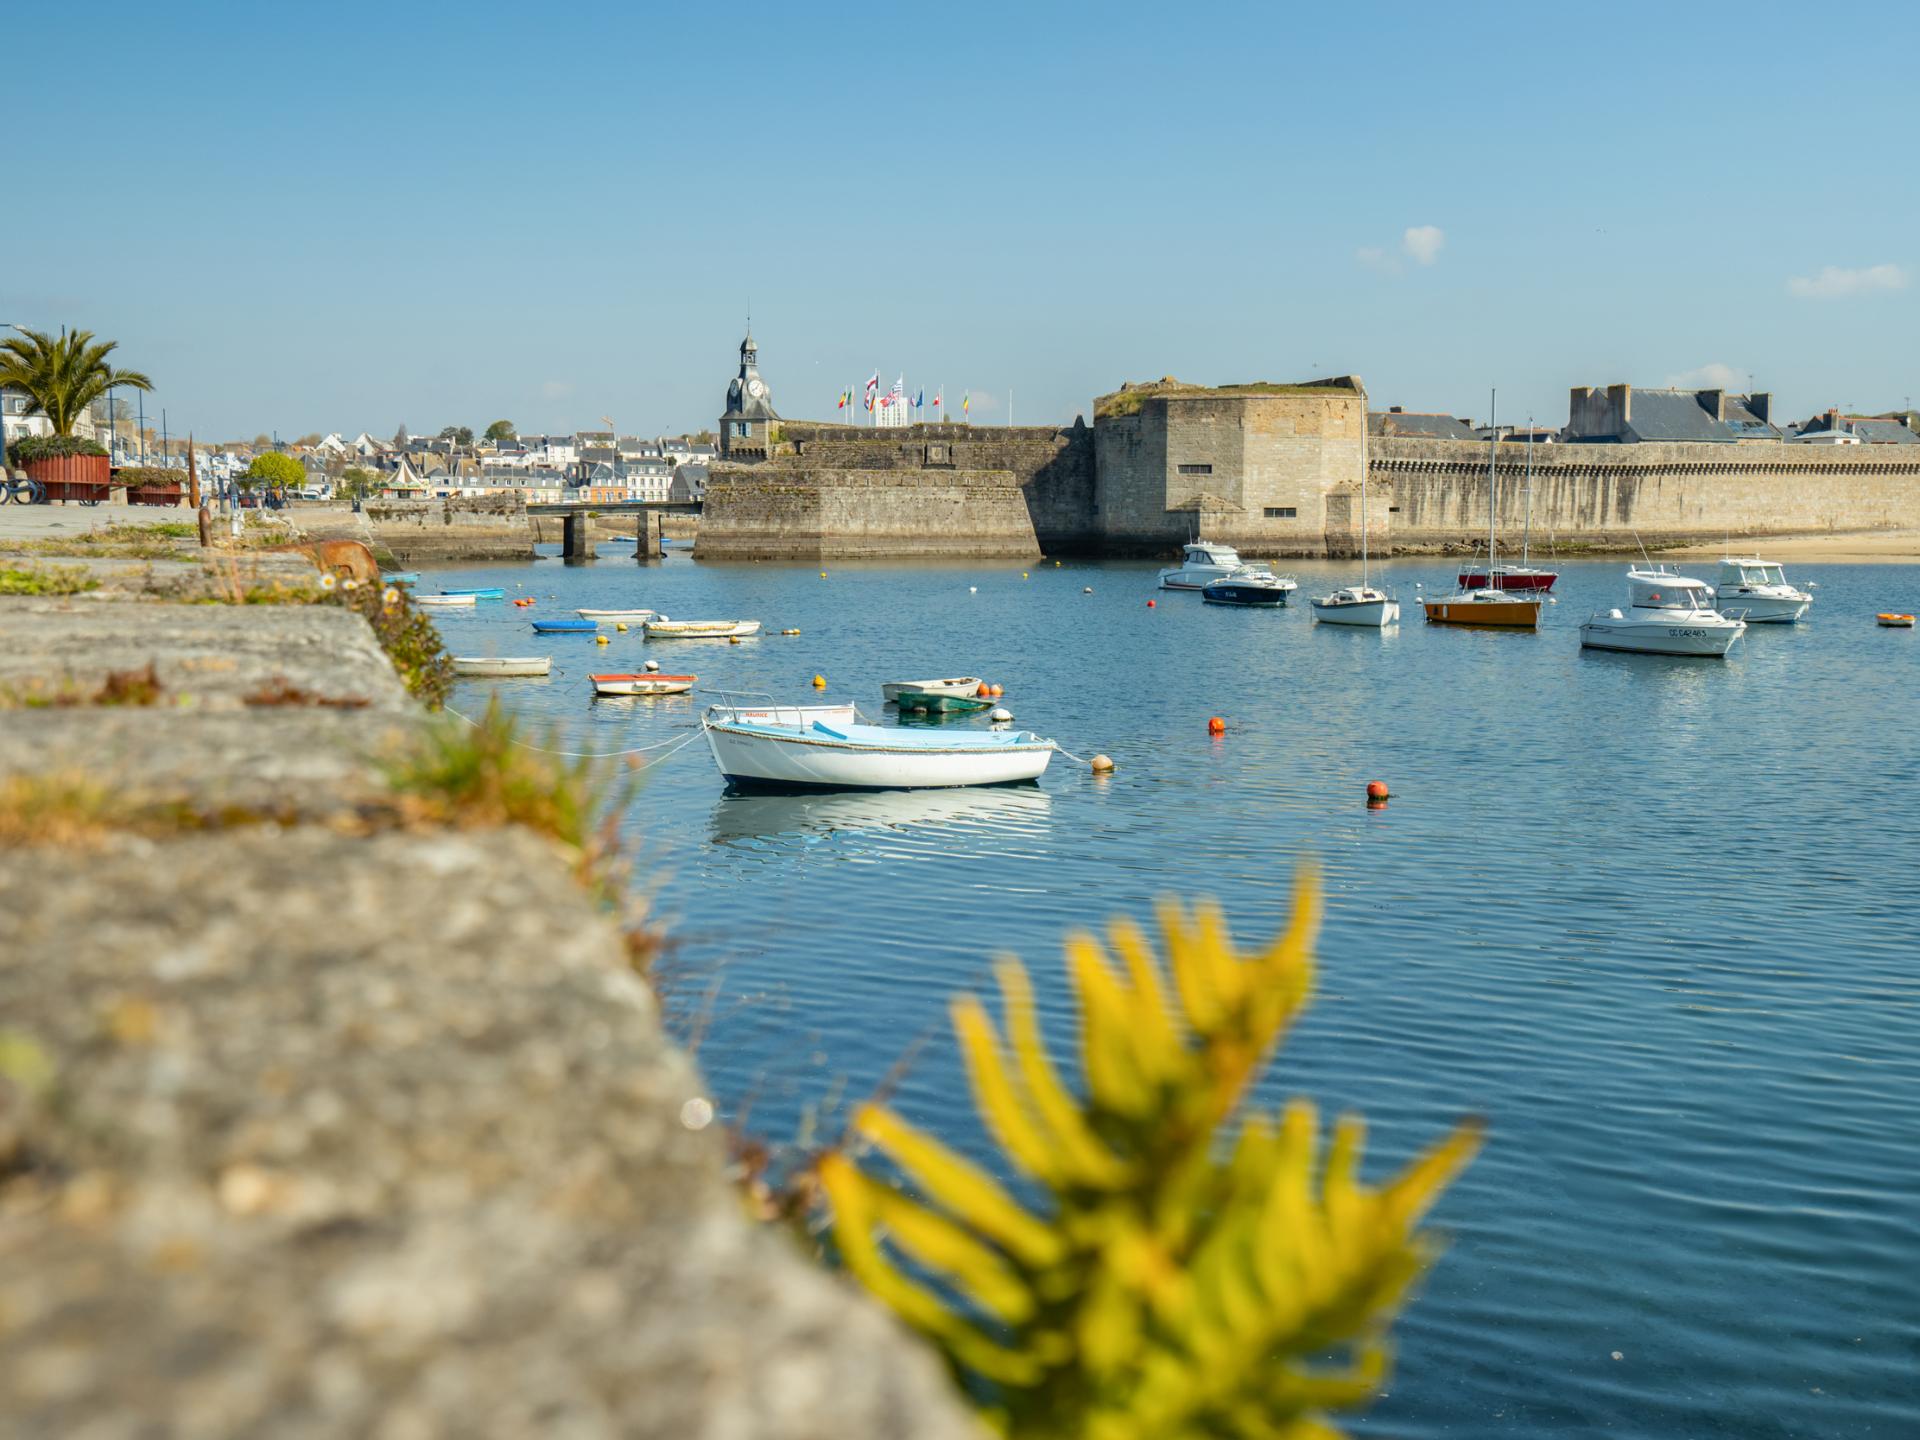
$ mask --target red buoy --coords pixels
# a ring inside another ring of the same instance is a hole
[[[1147,608],[1155,608],[1156,604],[1155,600],[1150,598],[1146,603]]]
[[[1369,782],[1366,788],[1367,797],[1369,801],[1378,802],[1385,802],[1390,796],[1389,788],[1384,781],[1376,781]]]
[[[1214,716],[1208,722],[1208,730],[1210,734],[1218,736],[1225,733],[1226,723],[1222,717]]]

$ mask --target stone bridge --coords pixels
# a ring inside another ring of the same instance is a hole
[[[661,516],[667,513],[699,514],[702,508],[701,501],[635,501],[601,502],[561,502],[529,503],[526,508],[529,517],[556,516],[563,520],[563,559],[590,559],[594,557],[591,518],[618,515],[636,516],[635,560],[643,563],[659,556],[662,546]]]

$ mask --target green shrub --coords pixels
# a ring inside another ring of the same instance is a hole
[[[1361,1120],[1343,1116],[1322,1159],[1314,1107],[1296,1099],[1280,1115],[1240,1114],[1247,1092],[1309,994],[1318,893],[1311,876],[1299,881],[1290,927],[1264,954],[1237,955],[1217,909],[1161,909],[1170,980],[1139,929],[1122,922],[1110,932],[1120,969],[1089,935],[1068,940],[1068,964],[1077,991],[1086,1099],[1069,1092],[1042,1043],[1027,972],[1012,959],[998,966],[1010,1054],[982,1003],[967,996],[952,1011],[976,1103],[991,1135],[1044,1202],[1031,1209],[991,1175],[876,1105],[855,1116],[854,1133],[883,1150],[917,1194],[860,1169],[844,1151],[827,1154],[817,1171],[834,1216],[833,1241],[850,1272],[939,1348],[992,1427],[1019,1440],[1199,1440],[1203,1437],[1333,1438],[1328,1412],[1366,1404],[1385,1382],[1389,1323],[1438,1247],[1417,1228],[1421,1215],[1476,1151],[1480,1129],[1466,1123],[1377,1188],[1360,1180]]]
[[[262,483],[276,486],[297,488],[304,485],[306,473],[303,465],[291,456],[275,452],[256,455],[239,480],[244,487],[251,488]]]
[[[118,468],[113,473],[113,482],[132,488],[151,487],[184,486],[187,480],[186,472],[154,466],[131,466]]]

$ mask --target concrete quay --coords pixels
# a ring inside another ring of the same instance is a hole
[[[433,723],[407,695],[364,620],[338,605],[212,603],[233,567],[187,560],[85,563],[94,592],[0,597],[0,1175],[0,1412],[19,1435],[182,1436],[956,1437],[978,1433],[933,1358],[879,1309],[743,1213],[697,1071],[667,1039],[613,916],[587,896],[561,844],[519,827],[451,828],[411,813],[390,782],[390,757]],[[247,557],[249,585],[312,580],[297,556]],[[0,573],[65,563],[4,553]]]

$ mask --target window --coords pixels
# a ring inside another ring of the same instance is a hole
[[[1269,506],[1264,508],[1264,514],[1266,518],[1283,518],[1287,519],[1296,518],[1297,512],[1296,507],[1279,507]]]
[[[1212,471],[1211,463],[1202,463],[1188,464],[1184,463],[1177,466],[1178,473],[1182,475],[1210,475]]]
[[[744,438],[748,437],[750,428],[748,422],[741,421],[735,423],[733,432],[736,438]]]

